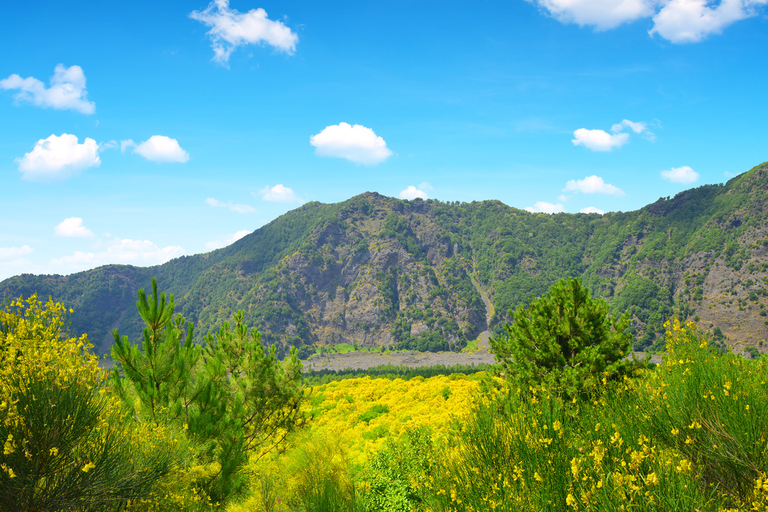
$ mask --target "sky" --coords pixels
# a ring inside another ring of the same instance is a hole
[[[445,201],[499,200],[513,207],[547,213],[629,211],[692,187],[723,182],[768,159],[768,0],[569,0],[316,2],[256,0],[116,1],[26,1],[5,4],[0,24],[0,150],[0,279],[23,273],[68,274],[112,263],[146,266],[223,247],[307,201],[338,202],[369,190],[402,199],[429,198]]]

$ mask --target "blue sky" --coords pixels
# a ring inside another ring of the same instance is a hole
[[[768,0],[569,0],[324,2],[240,0],[143,2],[29,1],[6,5],[0,21],[0,131],[0,279],[24,272],[66,274],[109,263],[156,264],[180,255],[204,252],[227,244],[307,201],[338,202],[368,190],[403,198],[425,197],[454,201],[497,199],[511,206],[546,212],[628,211],[690,187],[722,182],[768,159]]]

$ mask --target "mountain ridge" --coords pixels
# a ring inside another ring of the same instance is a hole
[[[135,340],[140,331],[135,306],[136,289],[148,287],[151,276],[157,277],[160,289],[175,294],[178,311],[197,324],[198,336],[227,320],[236,309],[245,309],[248,323],[259,328],[267,342],[277,344],[282,352],[295,345],[305,356],[323,346],[345,343],[371,347],[393,347],[427,350],[459,349],[488,329],[498,333],[513,307],[544,292],[561,277],[581,277],[594,294],[607,298],[616,312],[630,311],[639,349],[657,345],[665,318],[675,315],[694,320],[717,336],[720,331],[732,344],[764,350],[767,329],[765,310],[768,303],[768,212],[768,163],[763,163],[723,184],[701,186],[658,200],[636,211],[600,214],[534,214],[491,200],[466,203],[416,199],[410,202],[367,192],[336,204],[308,203],[285,214],[229,246],[207,253],[181,257],[154,267],[109,265],[67,276],[22,274],[0,282],[0,298],[48,294],[74,308],[72,327],[77,333],[88,332],[100,352],[108,349],[114,327]]]

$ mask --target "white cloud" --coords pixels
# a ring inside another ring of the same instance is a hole
[[[0,247],[0,281],[23,272],[30,272],[40,270],[30,260],[25,257],[34,251],[29,245],[24,245],[20,247]]]
[[[84,226],[82,218],[74,217],[65,219],[54,228],[54,232],[56,236],[67,237],[93,237],[94,235],[89,229]]]
[[[544,202],[536,202],[533,207],[526,207],[525,210],[532,213],[544,213],[551,214],[560,213],[564,212],[564,207],[561,203],[555,204]]]
[[[624,133],[610,134],[602,130],[596,129],[592,130],[581,128],[576,130],[572,142],[574,146],[582,145],[588,149],[595,151],[605,152],[620,147],[629,141],[629,134]]]
[[[713,6],[711,1],[705,0],[672,0],[667,2],[657,14],[653,17],[654,25],[649,34],[657,34],[674,43],[693,43],[698,42],[713,34],[721,34],[723,29],[735,22],[757,14],[757,6],[767,4],[768,0],[721,0],[717,6]]]
[[[36,78],[30,77],[23,79],[18,74],[12,74],[7,78],[0,81],[0,88],[7,90],[20,90],[13,96],[17,102],[28,102],[40,107],[64,110],[74,110],[86,114],[93,114],[95,110],[95,103],[87,100],[86,79],[81,67],[76,65],[66,68],[61,63],[55,67],[54,75],[50,81],[50,87],[46,88],[44,83]]]
[[[611,126],[611,133],[597,129],[592,130],[584,128],[577,129],[574,133],[575,138],[571,141],[575,146],[582,145],[588,149],[601,152],[610,151],[623,145],[629,142],[630,135],[624,132],[627,128],[636,134],[641,134],[647,139],[652,141],[655,140],[655,135],[648,129],[648,125],[643,122],[635,122],[625,119]]]
[[[184,163],[188,161],[189,157],[188,153],[181,148],[177,140],[166,136],[154,135],[147,140],[137,145],[133,151],[148,160],[156,162],[173,162]],[[134,142],[130,140],[121,142],[121,147],[123,151]]]
[[[229,0],[214,0],[202,11],[194,11],[188,16],[212,28],[207,33],[212,42],[214,53],[213,60],[226,66],[232,52],[240,45],[266,43],[281,51],[292,54],[298,41],[298,36],[282,22],[268,19],[266,11],[262,8],[255,9],[242,13],[229,7]]]
[[[27,255],[33,252],[33,249],[28,245],[24,245],[20,247],[0,247],[0,261],[6,262],[4,261],[10,260],[17,259]]]
[[[602,178],[593,174],[581,180],[569,180],[563,190],[569,192],[579,192],[587,194],[604,194],[621,196],[625,195],[623,191],[614,185],[606,184]]]
[[[656,0],[527,0],[537,4],[557,20],[564,23],[574,23],[582,26],[587,25],[594,26],[596,30],[606,30],[614,28],[624,23],[631,22],[645,17],[649,17],[655,12]]]
[[[413,186],[409,186],[405,189],[400,192],[398,196],[402,199],[411,200],[418,198],[425,199],[425,200],[429,198],[427,192],[433,188],[429,183],[423,182],[417,187]]]
[[[204,201],[209,205],[213,207],[217,207],[226,208],[234,212],[241,213],[250,213],[255,212],[255,208],[249,205],[243,204],[235,204],[230,201],[225,203],[217,200],[217,199],[209,197]]]
[[[108,141],[99,143],[99,149],[100,151],[108,149],[114,149],[118,148],[119,143],[115,140],[110,140]]]
[[[137,146],[135,142],[131,139],[127,139],[125,140],[121,140],[120,143],[120,149],[121,153],[124,153],[127,149],[131,148],[135,148]]]
[[[50,266],[55,272],[70,273],[85,270],[108,264],[128,264],[146,266],[161,264],[185,254],[184,248],[177,246],[160,247],[148,240],[136,240],[115,238],[107,242],[105,249],[99,252],[87,252],[77,251],[70,255],[50,260]]]
[[[418,198],[424,199],[428,199],[428,194],[422,190],[419,189],[414,186],[409,186],[398,194],[401,199],[412,200]]]
[[[672,168],[668,170],[661,171],[662,178],[671,182],[683,184],[691,184],[699,180],[700,175],[689,166],[681,166],[683,167]]]
[[[98,155],[99,147],[94,139],[86,138],[82,144],[78,144],[78,138],[74,135],[64,133],[60,136],[52,135],[45,139],[40,139],[31,152],[27,153],[21,158],[15,159],[24,180],[47,182],[64,179],[76,174],[83,169],[94,166],[99,166],[101,162]]]
[[[302,199],[297,196],[292,189],[280,184],[270,187],[268,186],[260,190],[259,193],[264,201],[273,202],[302,202]]]
[[[310,137],[310,144],[316,148],[315,152],[318,156],[344,158],[357,164],[370,165],[375,165],[384,161],[392,155],[392,151],[387,148],[386,143],[382,137],[376,135],[372,129],[357,124],[353,126],[344,122],[328,126],[319,133]]]
[[[607,30],[643,18],[652,18],[654,25],[649,34],[656,34],[674,43],[687,43],[698,42],[713,34],[720,34],[723,29],[737,21],[757,15],[760,7],[768,4],[768,0],[720,0],[717,4],[712,0],[527,0],[539,6],[560,22],[592,26],[597,30]]]
[[[646,123],[640,122],[635,122],[625,119],[621,123],[617,123],[612,126],[610,130],[614,133],[622,132],[625,128],[629,128],[636,133],[639,134],[647,130],[647,126]]]
[[[217,240],[204,243],[207,250],[212,250],[227,246],[246,236],[252,232],[248,230],[241,230],[229,235],[228,235],[222,240]]]
[[[596,213],[602,215],[605,213],[604,211],[595,207],[591,206],[590,207],[582,208],[579,213],[588,213],[586,214],[592,213]]]

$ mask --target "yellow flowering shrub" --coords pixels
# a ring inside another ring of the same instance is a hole
[[[229,511],[254,511],[303,510],[299,497],[307,495],[307,488],[322,482],[327,477],[343,492],[350,496],[357,484],[356,475],[385,445],[386,441],[404,435],[410,430],[424,426],[429,427],[436,441],[444,439],[454,418],[464,416],[470,411],[482,374],[468,376],[455,374],[428,378],[417,377],[407,380],[363,377],[336,381],[310,388],[305,405],[306,411],[312,418],[307,428],[291,437],[286,451],[252,458],[248,470],[251,480],[250,496],[239,504],[229,507]],[[366,489],[357,489],[358,494]]]
[[[752,361],[730,354],[714,353],[693,325],[672,321],[667,324],[668,352],[658,367],[609,386],[592,398],[565,400],[546,385],[525,390],[513,389],[502,399],[480,399],[452,446],[443,452],[441,471],[437,471],[431,483],[435,500],[432,510],[448,511],[621,510],[743,510],[765,510],[768,496],[765,476],[768,469],[768,407],[766,360]]]
[[[118,510],[132,500],[148,495],[155,481],[170,472],[173,448],[166,444],[156,444],[158,430],[147,426],[134,429],[125,428],[126,419],[104,385],[105,379],[86,337],[70,338],[66,332],[66,308],[50,300],[45,304],[34,297],[10,301],[0,308],[0,437],[3,447],[0,457],[0,510],[74,510],[83,509]]]

